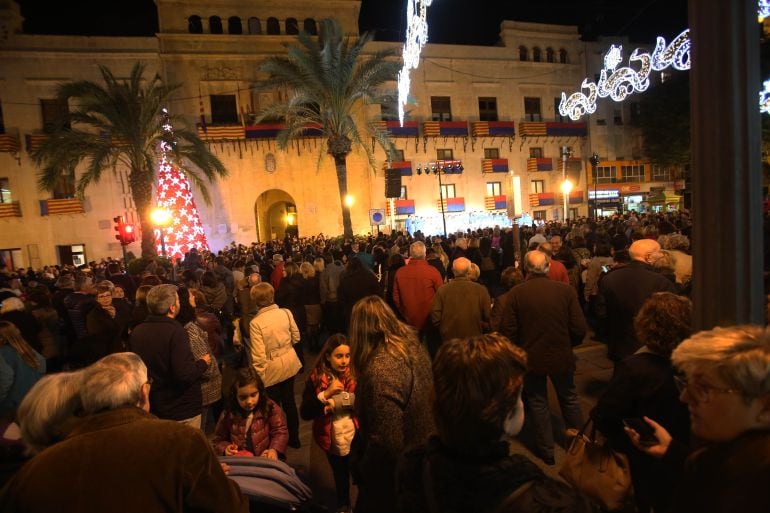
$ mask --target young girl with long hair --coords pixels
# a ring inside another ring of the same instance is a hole
[[[7,321],[0,320],[0,357],[7,365],[3,381],[8,380],[10,384],[4,383],[5,393],[0,396],[0,416],[12,420],[21,401],[27,393],[46,371],[46,360],[26,342],[15,325]]]
[[[308,378],[308,386],[314,386],[314,394],[323,405],[323,413],[315,418],[313,424],[313,433],[316,443],[326,452],[335,480],[338,512],[350,512],[350,486],[349,457],[352,441],[357,428],[353,412],[355,397],[356,378],[351,363],[351,352],[346,337],[341,334],[335,334],[327,339]]]
[[[212,443],[218,455],[233,456],[258,456],[274,459],[283,458],[288,440],[288,431],[285,414],[277,403],[268,398],[263,381],[251,367],[239,370],[233,385],[227,404],[218,421]]]

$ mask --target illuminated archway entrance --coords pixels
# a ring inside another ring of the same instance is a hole
[[[279,189],[272,189],[260,194],[255,203],[255,217],[258,240],[262,242],[275,239],[281,239],[288,233],[292,235],[298,235],[298,218],[295,200],[286,192]]]

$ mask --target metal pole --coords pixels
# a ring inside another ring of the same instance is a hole
[[[443,171],[439,163],[437,161],[436,173],[438,176],[439,183],[440,201],[440,205],[442,217],[444,234],[445,238],[447,235],[446,223],[445,216],[445,212],[443,200],[443,188],[441,178]]]
[[[594,152],[590,158],[590,163],[592,167],[592,171],[594,190],[594,202],[593,217],[595,221],[598,220],[598,209],[597,186],[597,179],[598,181],[597,171],[599,160],[598,154]]]
[[[569,154],[569,148],[566,146],[562,146],[561,150],[562,156],[563,179],[562,184],[565,184],[567,179],[566,170],[566,166],[567,158]],[[565,193],[563,186],[562,191],[564,197],[563,208],[563,221],[565,224],[568,216],[568,193]]]
[[[162,257],[166,258],[166,250],[164,238],[163,228],[161,226],[160,231],[160,238],[162,254]]]

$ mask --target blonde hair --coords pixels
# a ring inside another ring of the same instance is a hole
[[[689,374],[713,371],[731,387],[737,388],[747,397],[759,397],[770,394],[770,336],[765,328],[758,326],[744,325],[732,327],[720,327],[698,333],[681,343],[672,353],[672,362],[678,368]]]
[[[299,272],[299,265],[298,267],[296,263],[291,262],[287,262],[284,266],[284,270],[286,274],[287,277],[291,276]]]
[[[364,372],[374,352],[379,348],[394,356],[402,356],[407,359],[409,345],[418,344],[416,333],[414,329],[399,320],[388,305],[381,297],[372,295],[362,298],[353,307],[350,320],[349,340],[354,368],[360,372]]]
[[[27,365],[37,370],[40,366],[36,351],[24,340],[20,331],[15,325],[7,321],[0,320],[0,347],[7,345],[11,346]]]
[[[250,293],[251,298],[259,308],[273,304],[275,291],[271,284],[265,282],[261,282],[251,288]]]
[[[313,266],[316,272],[316,273],[320,273],[324,271],[325,267],[325,263],[324,259],[320,257],[316,257],[313,262]]]
[[[302,262],[299,268],[300,273],[302,274],[303,278],[307,279],[311,278],[315,276],[316,271],[313,265],[308,262]]]

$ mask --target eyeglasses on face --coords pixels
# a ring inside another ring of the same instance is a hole
[[[727,394],[742,394],[741,390],[730,388],[718,387],[697,381],[690,382],[686,377],[679,376],[675,376],[674,381],[681,395],[686,392],[688,396],[696,402],[701,403],[706,403],[710,402],[714,394],[718,393]]]

